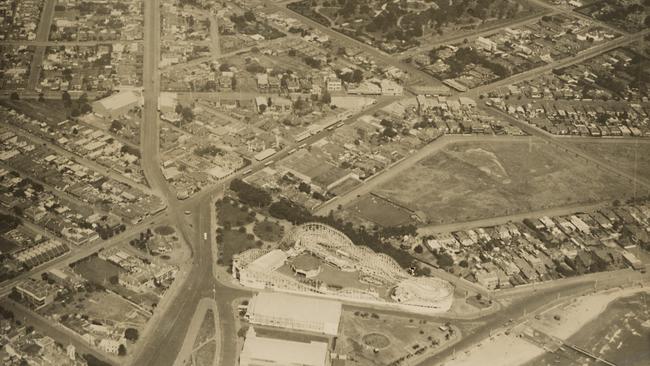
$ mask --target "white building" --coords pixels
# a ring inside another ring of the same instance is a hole
[[[141,105],[141,94],[131,90],[126,90],[102,99],[93,103],[92,106],[93,112],[107,118],[116,118],[123,115],[136,106]]]
[[[158,110],[163,114],[168,114],[175,113],[176,106],[178,105],[178,97],[177,93],[171,92],[161,92],[158,99]]]
[[[243,348],[240,357],[239,366],[264,366],[268,365],[289,366],[326,366],[330,364],[329,359],[328,344],[324,342],[301,342],[270,338],[258,337],[251,326],[247,333]]]
[[[251,324],[280,327],[326,334],[333,336],[337,335],[342,309],[341,302],[277,293],[258,293],[250,301],[246,315]]]
[[[120,342],[115,340],[104,338],[106,339],[101,339],[99,343],[98,344],[98,348],[103,351],[110,354],[118,354],[119,350]]]
[[[342,83],[340,79],[335,75],[332,75],[326,78],[326,86],[327,90],[331,92],[334,91],[338,91],[342,90]]]
[[[382,95],[398,96],[403,94],[403,87],[397,83],[391,80],[386,79],[382,79],[380,82],[381,91]]]
[[[486,38],[482,37],[479,36],[476,40],[475,42],[477,47],[482,49],[486,51],[492,52],[497,50],[497,43],[493,41]]]

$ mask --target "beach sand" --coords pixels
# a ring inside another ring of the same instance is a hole
[[[642,291],[650,292],[650,288],[634,288],[622,290],[618,289],[579,297],[572,301],[552,308],[543,312],[537,319],[532,319],[526,322],[527,325],[552,336],[565,340],[577,333],[580,329],[603,313],[611,302],[619,298],[629,296]],[[461,366],[484,365],[515,366],[522,365],[546,353],[544,349],[516,336],[516,331],[507,336],[503,330],[496,335],[465,351],[447,359],[443,366]],[[559,320],[555,316],[559,316]]]
[[[616,290],[579,297],[569,303],[555,307],[541,314],[539,320],[536,319],[529,322],[532,327],[549,335],[565,340],[579,331],[582,327],[602,314],[610,303],[618,298],[629,296],[645,290],[642,288],[633,288],[622,290]],[[559,316],[559,320],[555,318],[555,316]],[[646,292],[650,290],[646,288]]]
[[[472,348],[467,352],[457,353],[455,359],[451,359],[445,362],[443,366],[467,366],[486,365],[515,366],[520,365],[534,358],[544,354],[544,350],[512,334],[508,335],[501,333],[481,342],[481,346],[476,346]],[[489,363],[491,359],[493,363]]]

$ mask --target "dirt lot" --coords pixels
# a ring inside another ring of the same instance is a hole
[[[341,335],[338,339],[336,349],[338,353],[347,354],[355,359],[355,365],[366,366],[389,365],[400,359],[415,357],[415,354],[429,353],[433,350],[442,346],[448,340],[447,333],[439,328],[442,324],[389,315],[346,311],[342,315]]]
[[[462,143],[447,146],[440,152],[418,162],[414,167],[397,178],[379,187],[376,192],[415,211],[423,211],[428,222],[434,224],[474,220],[488,217],[501,216],[573,204],[598,202],[622,198],[632,190],[630,184],[621,178],[559,151],[553,147],[537,140],[510,142],[506,144],[496,142]]]
[[[353,215],[355,215],[372,222],[385,227],[392,226],[396,226],[406,224],[411,221],[411,216],[408,211],[395,205],[384,199],[373,195],[366,195],[349,208]]]
[[[627,140],[623,141],[615,140],[595,140],[592,142],[586,142],[576,143],[575,146],[589,153],[599,157],[611,163],[620,169],[633,174],[636,172],[640,178],[650,180],[650,143],[643,141],[633,141]]]

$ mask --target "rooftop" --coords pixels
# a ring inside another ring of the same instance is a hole
[[[312,341],[309,343],[284,340],[271,338],[257,337],[253,329],[249,329],[240,358],[240,363],[242,366],[251,365],[257,365],[256,361],[264,361],[265,364],[313,366],[325,366],[327,357],[328,344],[323,342],[316,342]]]

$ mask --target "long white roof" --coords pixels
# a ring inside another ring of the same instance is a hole
[[[253,336],[247,336],[244,345],[241,356],[242,361],[247,360],[253,361],[250,365],[256,364],[253,360],[264,360],[265,364],[269,362],[279,365],[325,366],[326,362],[328,344],[323,342],[313,342],[308,343]]]
[[[324,323],[334,324],[338,325],[341,315],[342,307],[340,302],[287,294],[270,292],[263,292],[257,294],[250,302],[248,309],[249,313],[259,316],[263,316],[286,319],[291,319],[300,322],[312,322],[321,321]]]

